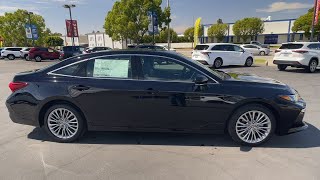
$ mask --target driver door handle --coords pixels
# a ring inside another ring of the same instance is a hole
[[[72,88],[79,91],[83,91],[91,89],[90,88],[90,87],[82,85],[77,85]]]

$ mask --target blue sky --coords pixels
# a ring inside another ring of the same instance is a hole
[[[170,0],[172,11],[172,26],[176,31],[181,33],[188,27],[192,26],[194,19],[201,16],[204,24],[213,23],[219,18],[223,19],[224,22],[232,22],[245,17],[263,17],[271,16],[273,20],[281,19],[296,18],[305,13],[307,9],[313,6],[313,0],[287,0],[285,1],[269,0],[190,0]],[[0,16],[5,12],[11,12],[17,9],[25,9],[32,11],[41,15],[45,18],[47,26],[54,32],[65,33],[65,24],[64,20],[68,18],[68,11],[62,7],[63,4],[68,3],[72,3],[77,5],[77,7],[73,9],[73,18],[78,20],[79,28],[79,33],[83,34],[98,30],[103,31],[104,20],[107,13],[112,7],[115,0],[0,0]],[[163,5],[166,5],[166,0],[163,0]]]

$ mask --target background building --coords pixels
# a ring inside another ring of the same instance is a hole
[[[79,35],[79,37],[74,37],[74,40],[75,46],[82,46],[87,47],[88,45],[88,39],[87,35]],[[72,38],[70,37],[63,36],[61,37],[64,41],[64,46],[72,46]]]
[[[295,33],[291,30],[294,23],[295,19],[285,19],[281,20],[266,20],[264,21],[264,25],[265,31],[261,34],[257,36],[252,38],[251,40],[256,40],[262,43],[267,44],[279,44],[287,42],[302,41],[309,41],[309,39],[305,37],[304,32],[299,32]],[[244,42],[240,38],[235,36],[232,29],[234,23],[228,23],[229,27],[228,30],[227,35],[224,40],[224,42],[235,43],[240,43]],[[200,43],[205,43],[216,42],[216,39],[212,39],[208,37],[208,28],[213,24],[208,24],[204,25],[204,36],[200,38]]]
[[[89,47],[99,47],[103,46],[105,47],[109,47],[113,49],[124,49],[126,47],[127,43],[126,41],[114,41],[106,34],[102,32],[95,32],[87,34],[88,42]]]

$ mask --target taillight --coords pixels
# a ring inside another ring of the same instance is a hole
[[[279,49],[275,50],[275,53],[281,52],[281,50],[277,50]]]
[[[10,82],[9,84],[9,88],[10,88],[12,92],[14,92],[21,89],[26,87],[27,85],[28,87],[28,83],[24,82]]]
[[[308,51],[306,50],[293,50],[293,52],[298,53],[305,54],[303,53],[308,53]]]
[[[201,52],[201,54],[209,56],[209,52]]]

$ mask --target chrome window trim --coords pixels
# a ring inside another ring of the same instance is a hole
[[[96,77],[86,77],[67,75],[54,73],[54,72],[68,67],[76,64],[91,60],[99,58],[117,56],[148,56],[164,58],[170,59],[174,61],[176,61],[185,65],[198,72],[215,82],[215,83],[212,84],[220,84],[219,82],[202,71],[197,69],[186,63],[176,59],[169,57],[158,55],[137,54],[136,54],[114,54],[110,55],[106,55],[94,57],[78,61],[64,66],[51,71],[47,73],[47,75],[51,75],[67,77],[79,78],[88,79],[103,79],[122,80],[130,80],[147,81],[166,82],[183,82],[185,83],[189,81],[182,81],[176,80],[172,81],[160,80],[154,80],[136,79],[129,78],[127,79],[123,78],[109,77],[100,77],[102,78]],[[188,83],[192,83],[194,82],[190,82]]]

